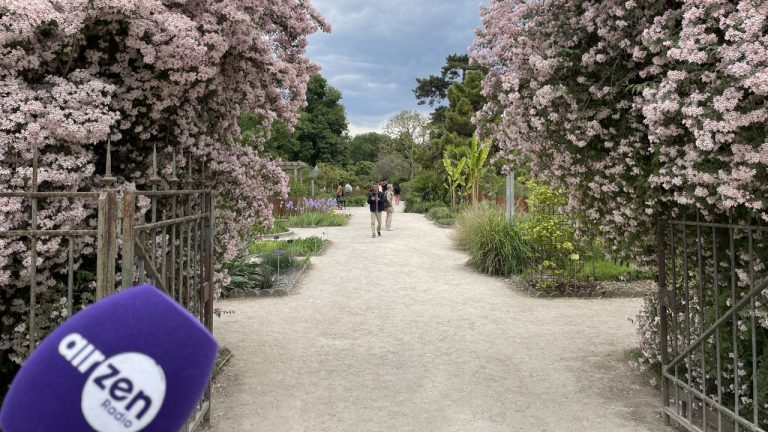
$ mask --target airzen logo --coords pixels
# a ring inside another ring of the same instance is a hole
[[[62,339],[57,350],[71,365],[84,374],[95,365],[84,386],[81,398],[81,410],[88,424],[98,432],[118,431],[137,432],[144,428],[153,421],[163,404],[166,388],[165,374],[160,366],[150,356],[137,352],[121,353],[108,358],[78,333],[71,333]]]

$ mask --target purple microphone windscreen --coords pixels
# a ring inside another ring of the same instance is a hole
[[[0,410],[0,427],[7,432],[74,432],[87,431],[110,432],[174,432],[181,429],[204,391],[211,375],[217,352],[217,345],[210,333],[196,318],[166,295],[150,284],[121,291],[98,302],[71,317],[44,339],[18,372]]]

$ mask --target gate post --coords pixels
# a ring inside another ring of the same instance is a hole
[[[112,190],[100,193],[98,200],[98,224],[97,247],[97,273],[96,300],[101,299],[113,293],[115,289],[115,268],[117,237],[117,221],[118,215],[116,191]]]
[[[666,411],[669,406],[669,385],[668,381],[664,375],[666,366],[669,362],[668,355],[668,313],[666,281],[665,225],[663,219],[659,218],[657,224],[657,245],[658,277],[657,281],[658,285],[658,295],[657,299],[658,305],[657,313],[659,318],[659,333],[658,338],[661,366],[661,385],[663,416],[665,425],[670,425],[670,417]]]
[[[213,312],[214,290],[214,280],[215,238],[216,234],[215,223],[215,194],[213,189],[209,189],[207,198],[208,222],[205,243],[205,280],[203,285],[204,309],[204,324],[213,335]],[[208,408],[205,413],[203,419],[203,424],[210,425],[212,407],[211,388],[211,381],[209,381],[205,393],[204,399],[208,401]]]
[[[122,266],[121,270],[122,277],[122,281],[121,285],[123,289],[131,287],[133,285],[135,257],[134,249],[135,235],[135,199],[136,195],[134,191],[125,191],[122,202]]]

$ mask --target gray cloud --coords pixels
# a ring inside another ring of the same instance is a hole
[[[311,36],[308,51],[309,57],[321,66],[323,76],[342,93],[352,133],[379,128],[391,115],[401,110],[414,110],[429,111],[428,107],[418,106],[412,92],[416,78],[438,73],[448,54],[466,52],[474,37],[474,31],[479,25],[479,0],[353,0],[313,0],[313,4],[333,26],[332,34],[318,34]]]

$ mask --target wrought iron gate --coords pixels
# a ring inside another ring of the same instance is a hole
[[[659,225],[657,246],[659,273],[659,349],[662,368],[662,399],[666,424],[672,421],[690,431],[741,431],[764,432],[768,427],[768,293],[768,227],[734,222],[734,216],[730,213],[727,219],[719,222],[704,222],[698,219],[669,221]]]
[[[50,298],[46,297],[46,288],[55,287],[66,294],[66,317],[75,312],[78,306],[140,283],[152,283],[187,309],[212,332],[213,314],[215,219],[215,195],[204,180],[204,163],[197,172],[203,180],[194,180],[191,157],[188,164],[188,173],[183,180],[178,179],[174,157],[170,177],[166,182],[170,190],[158,190],[162,180],[158,175],[156,150],[153,151],[153,172],[147,182],[152,188],[148,191],[119,191],[112,188],[115,180],[112,176],[110,150],[108,145],[105,176],[101,179],[103,190],[90,192],[42,192],[37,190],[39,152],[34,150],[31,189],[21,192],[0,192],[0,197],[25,202],[30,210],[30,218],[22,229],[0,230],[0,240],[22,242],[28,247],[29,263],[20,274],[29,281],[27,328],[29,353],[52,327],[39,324],[38,312]],[[81,200],[88,207],[97,209],[96,227],[82,226],[85,222],[71,223],[79,229],[53,229],[40,227],[39,209],[47,206],[46,201]],[[183,430],[191,431],[210,420],[210,383]],[[45,280],[37,273],[42,263],[37,251],[42,240],[63,250],[52,263],[45,265],[47,275],[56,280]],[[95,277],[81,281],[79,277],[88,266],[95,269]],[[92,248],[95,253],[95,266],[92,259],[93,253],[83,252]]]

